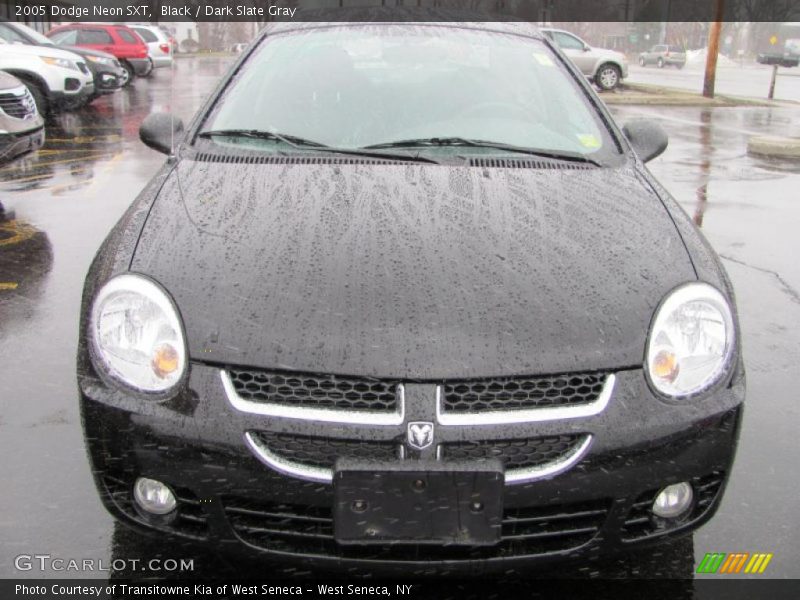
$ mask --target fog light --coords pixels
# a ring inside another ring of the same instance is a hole
[[[135,483],[134,488],[134,498],[138,506],[146,512],[157,515],[164,515],[174,510],[177,504],[175,496],[169,487],[165,484],[157,480],[146,478],[138,478]]]
[[[693,491],[691,485],[685,481],[681,483],[670,485],[662,489],[656,497],[652,507],[652,511],[656,516],[664,518],[674,518],[679,516],[686,512],[691,506],[693,499]]]

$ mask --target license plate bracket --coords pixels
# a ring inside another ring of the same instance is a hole
[[[334,472],[334,537],[341,544],[438,544],[471,546],[494,545],[500,541],[502,518],[504,479],[503,467],[499,460],[462,463],[444,463],[433,461],[400,461],[390,464],[339,459]]]

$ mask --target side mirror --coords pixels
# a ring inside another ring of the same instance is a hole
[[[582,52],[587,52],[591,51],[591,47],[587,45],[584,45],[582,50],[584,51]]]
[[[142,123],[139,130],[139,136],[142,142],[149,147],[159,152],[166,154],[170,154],[174,146],[178,144],[182,137],[184,132],[184,126],[181,120],[168,113],[152,113]]]
[[[661,126],[649,120],[643,119],[637,119],[629,122],[623,127],[622,131],[630,143],[634,151],[643,162],[647,162],[662,154],[666,149],[668,145],[668,136]]]

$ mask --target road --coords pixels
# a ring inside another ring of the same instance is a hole
[[[733,66],[721,66],[717,69],[715,90],[718,94],[766,99],[768,94],[772,70],[770,66],[754,64],[737,65],[735,62]],[[666,67],[660,69],[655,66],[641,67],[637,64],[631,64],[626,82],[658,85],[688,90],[701,94],[703,87],[704,67],[699,65],[688,65],[684,68]],[[779,68],[774,97],[777,100],[800,102],[800,67],[793,68]]]
[[[223,559],[194,550],[144,541],[116,526],[98,501],[85,455],[76,399],[75,364],[78,315],[83,279],[98,245],[165,158],[143,146],[137,139],[138,124],[150,111],[171,110],[188,119],[227,67],[227,58],[177,60],[173,73],[161,72],[85,109],[50,119],[46,148],[37,155],[0,169],[0,198],[5,209],[0,226],[0,453],[0,478],[5,484],[0,498],[0,577],[34,577],[41,573],[15,570],[14,558],[22,554],[47,553],[59,557],[111,559],[157,556],[176,558],[194,557],[202,570],[234,568]],[[796,513],[798,486],[796,429],[800,416],[796,383],[800,377],[800,263],[797,259],[797,232],[800,228],[800,164],[751,158],[745,148],[750,134],[800,135],[800,108],[709,108],[616,107],[614,113],[619,122],[642,117],[659,120],[672,138],[667,152],[650,165],[655,174],[694,219],[723,258],[738,293],[748,378],[748,402],[737,461],[718,516],[691,538],[656,554],[644,553],[564,568],[569,576],[691,577],[695,566],[706,552],[771,552],[775,554],[765,577],[800,578],[800,538]],[[69,572],[46,572],[50,576],[79,576]]]

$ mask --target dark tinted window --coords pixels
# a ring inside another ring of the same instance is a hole
[[[157,42],[158,40],[157,36],[149,30],[141,28],[134,28],[134,30],[139,37],[141,37],[144,42],[148,43]]]
[[[672,52],[680,53],[684,52],[684,49],[682,47],[678,46],[669,46],[669,51]]]
[[[125,29],[116,29],[117,33],[124,42],[128,44],[137,44],[141,43],[141,40],[137,38],[135,34]]]
[[[78,31],[77,40],[77,44],[113,44],[113,40],[107,31],[100,29],[82,29]]]

